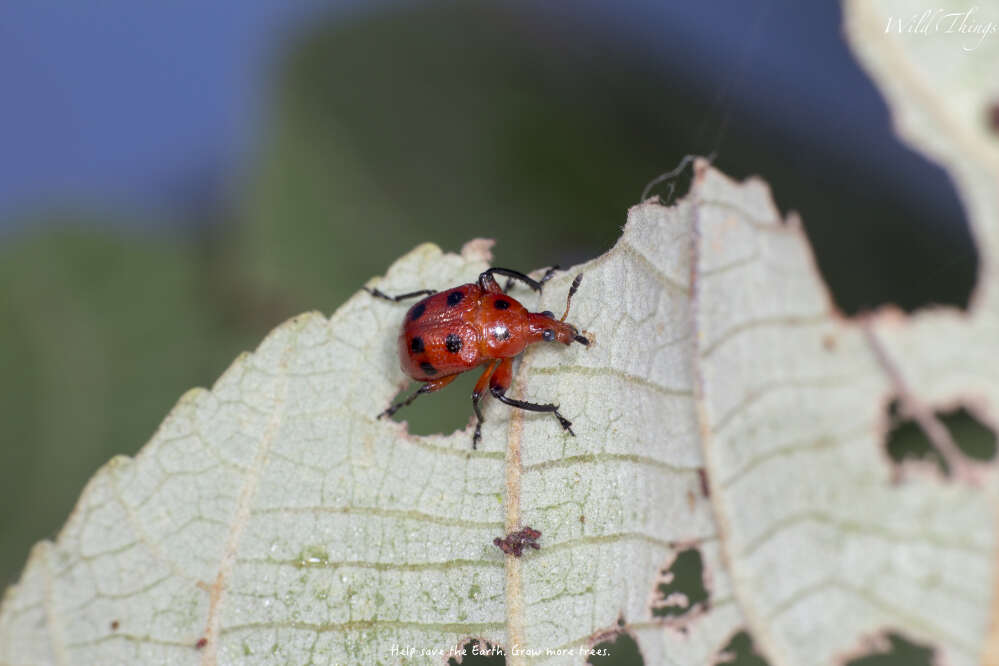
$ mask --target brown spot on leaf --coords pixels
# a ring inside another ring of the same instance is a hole
[[[700,484],[701,495],[705,498],[710,498],[710,489],[708,481],[706,469],[702,467],[697,470]]]
[[[521,530],[509,533],[503,538],[498,537],[494,539],[493,543],[502,550],[505,554],[520,558],[524,548],[529,547],[535,549],[540,549],[537,539],[541,536],[541,532],[525,525]]]

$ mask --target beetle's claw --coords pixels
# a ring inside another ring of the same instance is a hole
[[[558,270],[560,270],[560,265],[554,265],[547,270],[540,279],[538,284],[543,287],[544,283],[551,279]]]
[[[571,427],[572,423],[567,419],[560,414],[556,409],[554,413],[560,424],[563,429],[569,432],[569,435],[576,436]]]

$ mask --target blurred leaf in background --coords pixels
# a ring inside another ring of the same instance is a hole
[[[158,241],[71,229],[20,238],[0,251],[0,364],[3,368],[4,398],[0,405],[8,445],[0,447],[0,467],[3,471],[3,498],[0,502],[0,569],[6,582],[14,580],[30,544],[60,527],[86,479],[116,451],[132,451],[147,438],[173,400],[187,388],[221,371],[232,356],[232,345],[241,342],[238,332],[220,328],[217,313],[202,296],[196,255],[190,243]]]

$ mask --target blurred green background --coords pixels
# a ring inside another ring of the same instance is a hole
[[[206,204],[150,211],[106,202],[99,193],[9,210],[0,231],[0,352],[4,444],[0,449],[0,583],[15,582],[32,543],[57,533],[89,476],[115,453],[135,454],[185,390],[211,384],[241,350],[254,348],[268,331],[295,313],[313,309],[329,314],[365,282],[418,243],[432,241],[451,251],[473,237],[496,238],[495,263],[524,270],[587,260],[610,247],[647,181],[676,165],[685,153],[716,154],[719,168],[738,178],[759,174],[771,184],[781,211],[799,210],[838,305],[849,314],[892,301],[910,310],[928,303],[967,304],[977,262],[959,204],[946,176],[893,139],[887,110],[842,43],[836,4],[775,2],[748,9],[735,2],[674,15],[656,2],[585,3],[575,12],[534,3],[382,3],[367,11],[315,15],[281,40],[272,57],[255,69],[261,99],[243,160],[202,178],[195,167],[187,193],[207,191]],[[449,431],[467,423],[468,385],[423,398],[422,409],[402,414],[417,432]],[[129,89],[125,83],[96,104],[112,108]],[[7,152],[10,174],[30,157]]]

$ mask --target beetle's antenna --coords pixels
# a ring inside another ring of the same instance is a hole
[[[566,308],[564,313],[559,321],[564,322],[568,315],[572,298],[578,289],[580,285],[583,275],[579,273],[573,281],[568,292]]]

